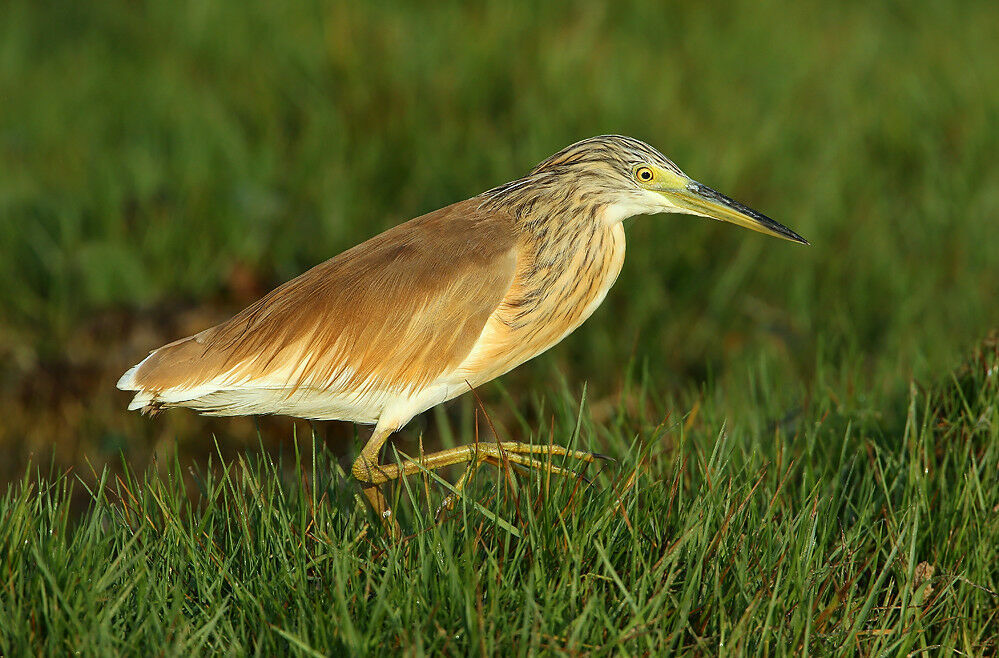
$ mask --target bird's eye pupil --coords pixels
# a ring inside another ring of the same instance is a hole
[[[649,169],[644,167],[639,170],[638,175],[639,179],[643,181],[650,181],[653,177],[652,171]]]

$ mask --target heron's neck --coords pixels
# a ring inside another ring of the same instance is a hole
[[[529,326],[532,322],[552,326],[549,339],[556,342],[586,319],[600,303],[617,277],[624,259],[625,241],[622,223],[606,224],[597,218],[578,223],[564,219],[560,222],[534,222],[529,230],[523,230],[516,283],[517,299],[510,300],[510,306],[516,310],[509,319],[510,326]]]

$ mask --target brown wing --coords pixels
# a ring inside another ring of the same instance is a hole
[[[360,386],[381,388],[420,387],[462,362],[512,283],[516,267],[514,219],[505,214],[477,210],[478,201],[471,198],[401,224],[319,265],[279,287],[225,323],[156,350],[119,384],[124,388],[154,393],[174,389],[193,389],[224,377],[234,387],[288,372],[286,385],[292,390],[301,386],[355,390]]]

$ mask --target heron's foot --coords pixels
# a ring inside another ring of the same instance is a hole
[[[440,523],[445,514],[453,510],[463,492],[465,487],[471,480],[481,464],[488,459],[475,459],[469,463],[459,480],[454,484],[452,492],[445,496],[435,513],[435,522]]]
[[[515,442],[479,443],[452,449],[444,452],[463,452],[471,457],[468,466],[454,486],[454,490],[445,497],[436,511],[435,518],[439,522],[444,514],[452,510],[455,506],[465,488],[481,465],[486,463],[499,467],[505,462],[525,470],[531,470],[551,474],[576,477],[588,483],[589,480],[577,472],[553,463],[551,457],[556,456],[591,463],[598,460],[614,461],[603,454],[571,450],[555,445],[540,445]],[[434,457],[443,453],[435,453],[427,457]]]
[[[402,530],[383,494],[380,487],[376,485],[370,486],[362,486],[362,491],[390,537],[397,540],[402,538]]]
[[[352,472],[361,484],[362,490],[373,508],[393,537],[401,538],[401,531],[379,486],[390,481],[416,473],[425,472],[460,463],[467,463],[468,467],[455,486],[455,492],[445,497],[436,513],[437,518],[454,507],[462,491],[482,463],[487,463],[497,466],[508,464],[523,469],[558,475],[576,477],[589,482],[585,477],[553,461],[557,456],[563,462],[572,459],[588,463],[611,458],[599,454],[567,449],[557,445],[542,445],[514,442],[487,443],[483,442],[461,446],[425,455],[415,459],[407,458],[398,463],[378,464],[376,449],[382,444],[370,441],[353,465]]]

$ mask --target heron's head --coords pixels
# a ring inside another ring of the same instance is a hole
[[[796,233],[766,216],[688,177],[671,161],[650,145],[632,138],[614,135],[604,135],[583,140],[567,147],[540,163],[523,181],[532,181],[554,199],[569,196],[601,207],[604,221],[616,222],[638,214],[686,213],[732,223],[770,235],[805,244],[809,243]],[[510,184],[513,191],[520,180]]]

